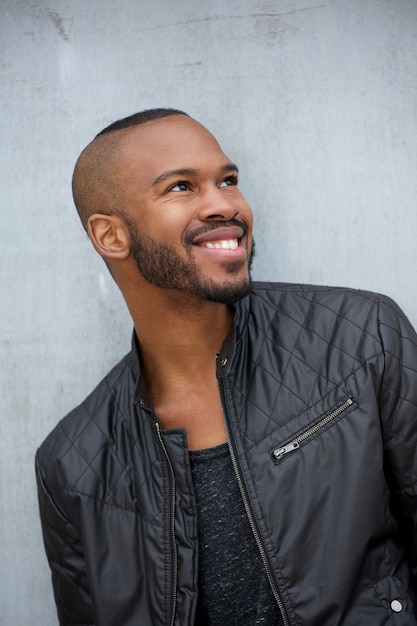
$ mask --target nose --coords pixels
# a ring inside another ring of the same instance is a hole
[[[213,186],[200,197],[201,203],[199,207],[198,216],[201,221],[214,220],[218,220],[229,221],[238,215],[240,211],[239,205],[238,194],[232,192],[230,187],[220,188]]]

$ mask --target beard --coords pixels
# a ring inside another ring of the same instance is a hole
[[[226,262],[222,265],[231,278],[230,280],[218,282],[204,275],[192,256],[192,244],[186,240],[186,249],[189,260],[184,260],[173,247],[156,241],[147,235],[137,232],[136,226],[130,223],[129,228],[131,240],[131,251],[139,271],[147,282],[161,289],[175,289],[208,301],[230,305],[240,300],[248,294],[251,284],[250,270],[253,262],[255,245],[253,240],[248,265],[248,277],[236,279],[232,277],[242,268],[242,261]],[[236,223],[242,226],[241,221]],[[206,230],[212,230],[212,226]]]

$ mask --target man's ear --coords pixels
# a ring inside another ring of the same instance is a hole
[[[122,260],[128,257],[130,253],[130,237],[128,229],[125,223],[121,217],[117,215],[94,214],[88,219],[87,230],[90,239],[95,249],[103,258],[108,259]]]

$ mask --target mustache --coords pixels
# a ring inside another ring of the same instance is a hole
[[[247,234],[248,230],[247,225],[243,221],[236,218],[233,218],[227,221],[213,221],[200,227],[186,233],[184,239],[185,244],[191,245],[196,238],[207,233],[218,229],[219,228],[225,228],[235,226],[241,228],[243,232],[243,236]]]

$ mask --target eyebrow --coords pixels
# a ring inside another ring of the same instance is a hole
[[[153,181],[152,185],[153,187],[170,178],[174,176],[194,176],[198,174],[198,170],[194,168],[180,168],[178,169],[168,170],[162,173]],[[238,173],[238,168],[235,164],[231,163],[227,163],[220,168],[220,173]]]

